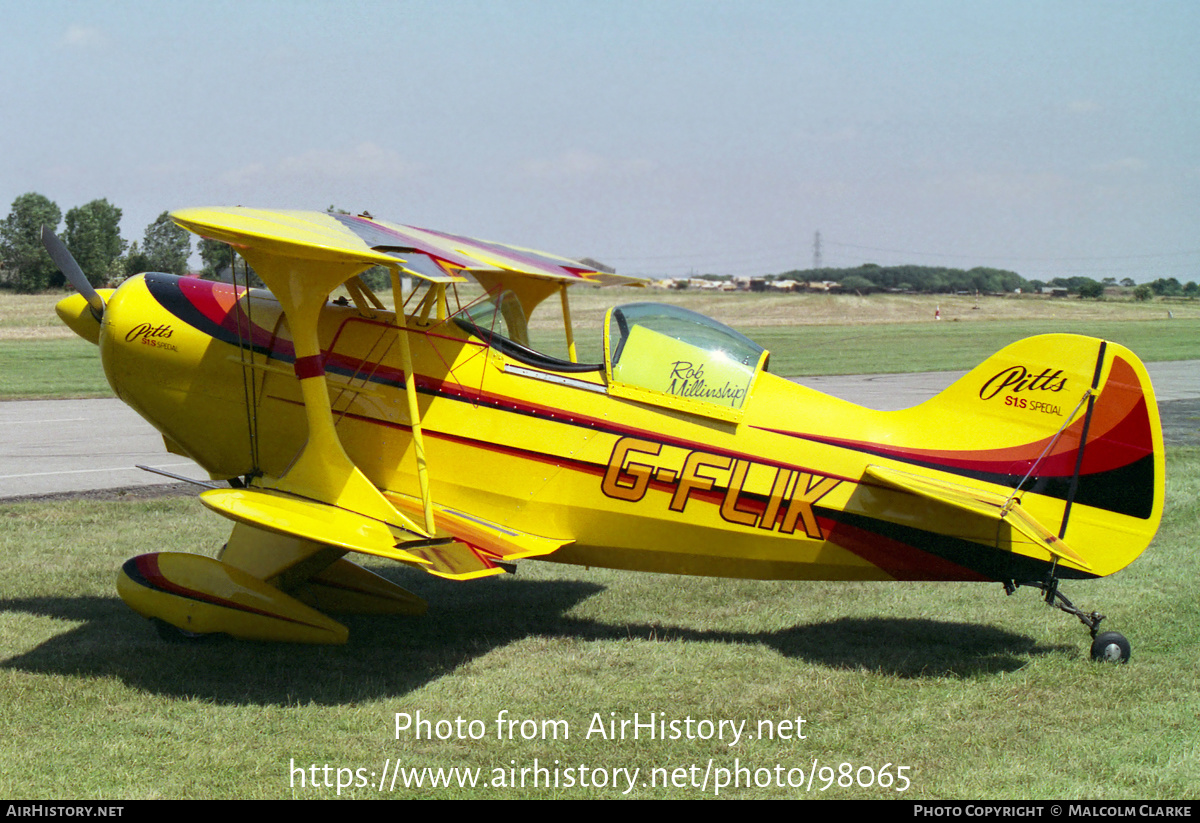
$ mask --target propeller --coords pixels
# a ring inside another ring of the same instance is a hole
[[[54,233],[49,226],[43,225],[41,231],[41,239],[51,259],[79,293],[86,299],[93,315],[99,320],[103,314],[105,307],[104,300],[92,285],[66,246]]]

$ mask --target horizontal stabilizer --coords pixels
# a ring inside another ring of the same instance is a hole
[[[210,509],[235,521],[262,529],[340,548],[422,566],[432,562],[417,553],[428,546],[451,542],[451,537],[427,539],[372,518],[331,505],[277,491],[252,489],[220,489],[203,492],[200,496],[201,502]]]
[[[1005,522],[1018,532],[1056,558],[1068,560],[1086,570],[1092,570],[1087,561],[1046,528],[1024,509],[1016,499],[1008,494],[963,486],[880,466],[868,466],[863,476],[864,480],[921,496],[991,520]]]

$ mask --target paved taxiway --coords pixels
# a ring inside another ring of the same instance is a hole
[[[160,434],[116,398],[87,400],[15,401],[0,403],[0,499],[67,492],[174,483],[168,478],[134,468],[138,463],[193,478],[208,479],[192,461],[165,452]],[[839,376],[797,378],[797,382],[865,406],[886,410],[909,407],[930,398],[966,372],[934,372],[930,373]],[[1168,444],[1200,445],[1200,361],[1177,361],[1147,364],[1157,393]]]
[[[159,484],[175,481],[135,468],[138,463],[188,476],[207,480],[207,475],[190,460],[166,452],[161,435],[135,412],[119,400],[113,399],[14,401],[0,403],[0,499],[33,495]]]

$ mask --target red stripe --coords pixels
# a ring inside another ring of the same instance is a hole
[[[298,357],[294,363],[294,370],[297,377],[302,380],[313,377],[319,377],[325,375],[324,358],[322,355],[310,355],[312,356]]]
[[[138,570],[154,589],[175,596],[250,614],[269,617],[286,622],[323,629],[320,625],[290,617],[268,610],[252,607],[212,593],[186,587],[167,578],[160,568],[157,553],[134,557]]]
[[[986,581],[990,579],[982,573],[889,537],[842,522],[837,522],[824,518],[817,518],[827,537],[827,541],[860,557],[898,580],[919,581]]]

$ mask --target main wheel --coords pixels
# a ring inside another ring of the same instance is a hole
[[[151,618],[151,622],[154,626],[160,638],[165,641],[171,643],[192,643],[197,642],[208,636],[191,632],[179,628],[160,619],[155,618]]]
[[[1097,636],[1093,642],[1091,649],[1091,659],[1100,662],[1127,663],[1131,655],[1131,648],[1129,642],[1122,634],[1115,632],[1106,632]]]

